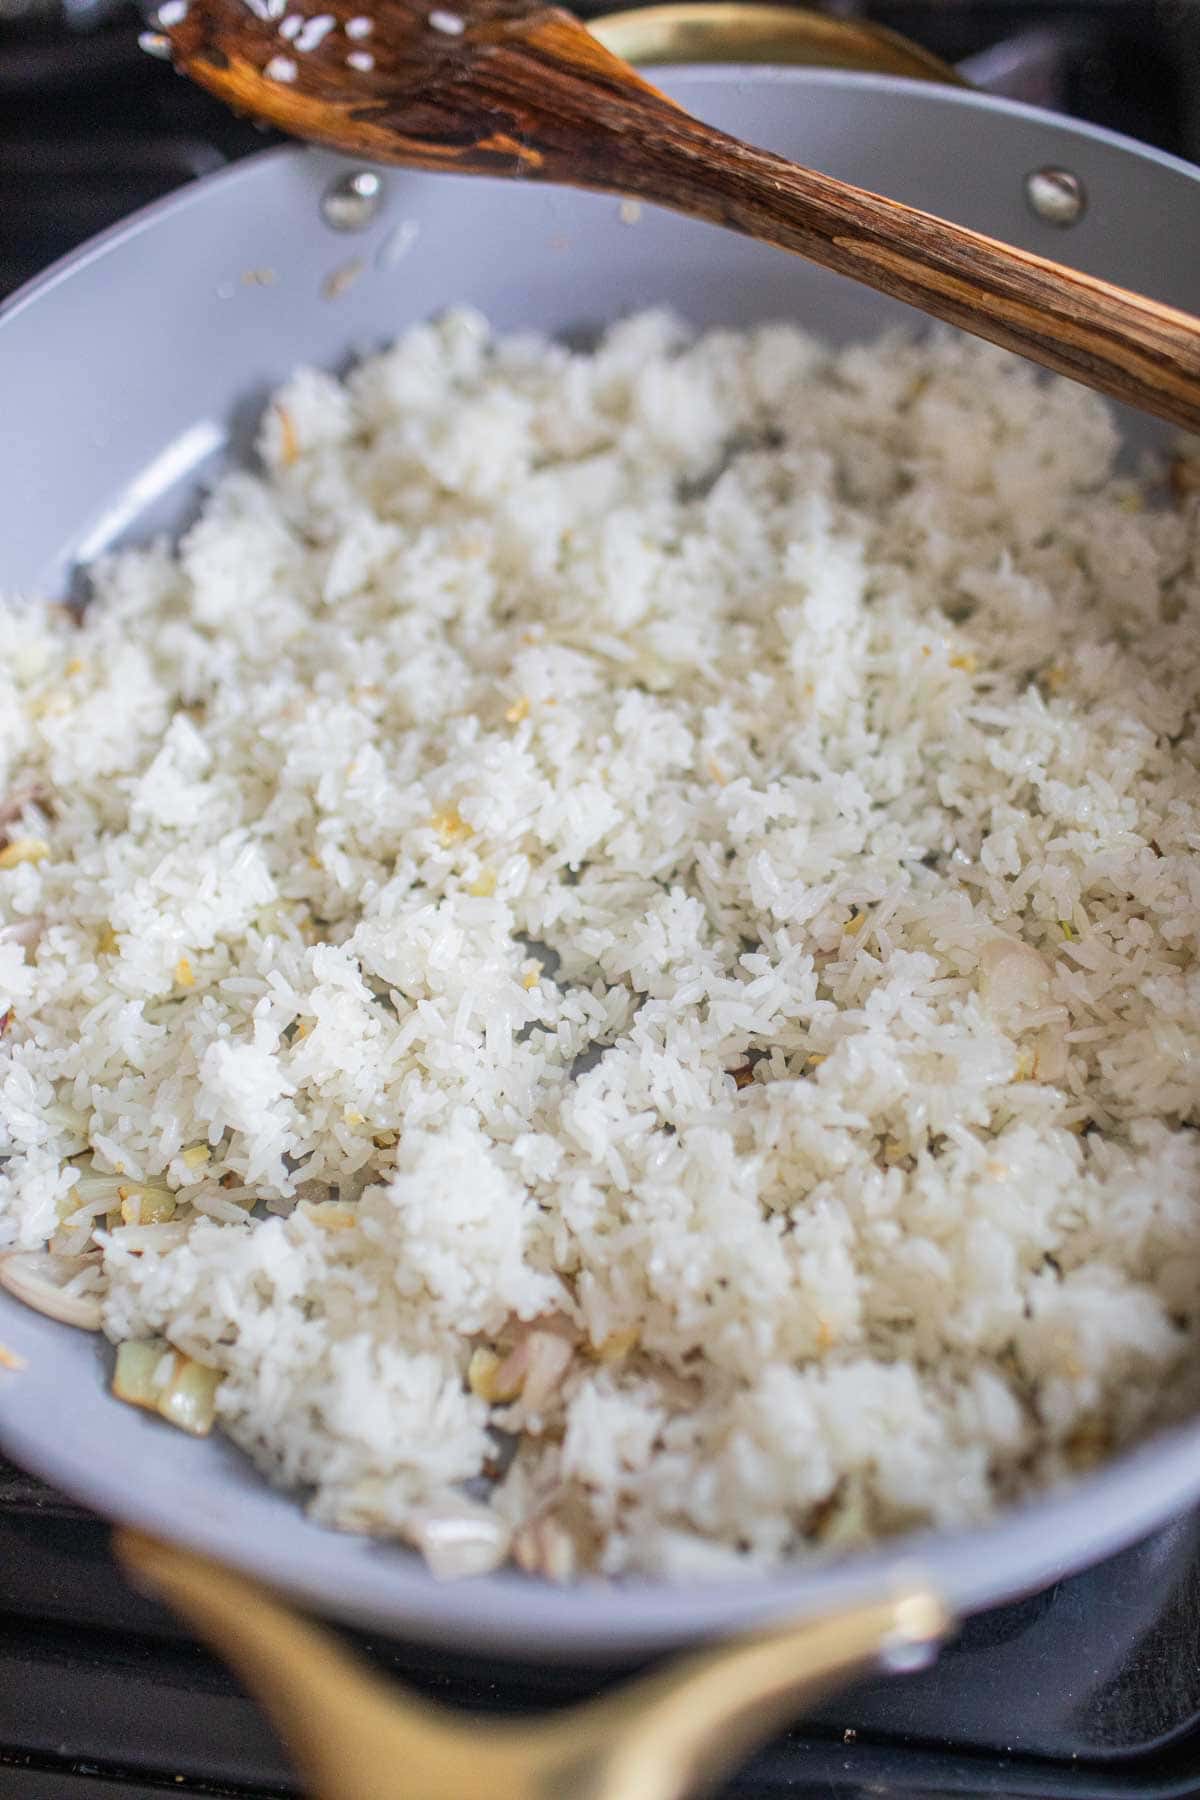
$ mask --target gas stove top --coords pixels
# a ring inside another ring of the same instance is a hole
[[[726,1800],[933,1800],[934,1795],[995,1800],[1163,1800],[1200,1795],[1200,1514],[1196,1512],[1097,1568],[1043,1593],[970,1621],[932,1670],[860,1684],[764,1751],[724,1789]],[[108,1551],[108,1527],[16,1470],[0,1463],[0,1800],[141,1800],[171,1795],[288,1796],[298,1793],[283,1752],[262,1717],[229,1676],[160,1608],[125,1584]],[[560,1706],[593,1694],[616,1679],[612,1673],[470,1658],[350,1633],[351,1643],[382,1672],[403,1678],[434,1699],[495,1717]]]
[[[931,1671],[859,1686],[764,1752],[724,1791],[731,1800],[866,1800],[866,1796],[1107,1799],[1200,1796],[1200,1511],[1090,1572],[972,1622]],[[0,1800],[143,1800],[165,1795],[287,1796],[297,1792],[286,1758],[261,1715],[228,1674],[159,1608],[127,1586],[109,1555],[107,1526],[0,1461]],[[122,0],[0,0],[0,297],[81,240],[175,186],[272,141],[137,51],[138,14]],[[923,42],[989,90],[1088,117],[1200,162],[1200,1],[914,0],[914,4],[849,2],[830,9],[878,20]],[[562,1704],[598,1690],[612,1675],[452,1656],[409,1645],[355,1637],[364,1655],[439,1699],[498,1716]]]

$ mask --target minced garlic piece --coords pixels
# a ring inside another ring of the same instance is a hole
[[[49,856],[51,847],[44,839],[33,837],[14,839],[0,851],[0,870],[7,870],[25,862],[37,863]]]
[[[309,1219],[315,1224],[326,1231],[337,1232],[351,1229],[356,1222],[355,1208],[346,1203],[337,1201],[328,1201],[305,1205],[303,1210]]]
[[[624,1360],[638,1345],[640,1338],[640,1328],[635,1325],[609,1333],[593,1351],[593,1355],[598,1362],[605,1365],[614,1364]]]
[[[174,1216],[176,1202],[174,1195],[162,1189],[148,1188],[119,1189],[121,1220],[126,1225],[166,1223]]]
[[[495,1387],[495,1376],[503,1361],[495,1351],[485,1346],[478,1346],[473,1350],[468,1364],[467,1379],[468,1388],[473,1395],[492,1404],[496,1398]]]
[[[288,410],[282,404],[276,404],[276,411],[280,428],[280,437],[279,460],[282,467],[290,467],[299,457],[299,444],[293,420]]]
[[[189,959],[185,955],[177,961],[173,972],[176,985],[183,988],[189,989],[195,985],[195,979]]]
[[[456,808],[451,808],[434,814],[430,820],[430,824],[445,848],[471,834],[471,827],[464,821]]]

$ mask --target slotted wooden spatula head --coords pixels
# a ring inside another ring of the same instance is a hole
[[[421,0],[346,0],[308,12],[289,11],[277,0],[191,0],[169,0],[163,11],[161,44],[184,73],[232,106],[299,136],[375,161],[402,162],[411,166],[569,181],[579,178],[581,150],[599,134],[618,143],[646,104],[669,112],[678,110],[564,10],[527,0],[472,0],[465,6],[426,4]]]
[[[1167,306],[737,142],[684,113],[598,42],[567,12],[526,0],[346,0],[289,2],[285,0],[164,0],[154,47],[172,56],[180,70],[233,106],[303,137],[372,161],[557,182],[643,198],[793,251],[1187,429],[1200,430],[1200,321]]]

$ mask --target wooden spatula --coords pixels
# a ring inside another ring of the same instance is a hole
[[[641,198],[797,253],[1190,431],[1200,429],[1200,319],[746,145],[693,119],[607,50],[571,14],[527,0],[356,0],[309,0],[319,11],[286,8],[285,0],[168,0],[157,19],[164,48],[182,71],[229,104],[296,135],[369,160],[566,184]]]

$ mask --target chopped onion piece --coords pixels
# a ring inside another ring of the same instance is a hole
[[[536,1330],[530,1333],[528,1340],[528,1369],[521,1392],[521,1400],[528,1411],[541,1412],[558,1391],[574,1358],[574,1347],[564,1337],[553,1331]]]
[[[0,929],[0,942],[15,942],[27,950],[36,947],[45,928],[46,920],[41,916],[35,915],[20,920]]]
[[[128,1341],[121,1344],[118,1349],[112,1385],[112,1394],[125,1402],[154,1411],[158,1409],[158,1398],[162,1390],[158,1375],[165,1346],[161,1338],[143,1341]]]
[[[116,1398],[156,1413],[179,1428],[199,1437],[210,1432],[215,1418],[215,1394],[222,1378],[221,1373],[174,1350],[164,1339],[156,1338],[122,1343],[118,1349],[112,1389]]]
[[[165,1419],[193,1435],[206,1435],[211,1429],[215,1419],[215,1395],[222,1378],[221,1372],[186,1357],[177,1355],[175,1370],[158,1404],[158,1410]]]
[[[1019,1026],[1022,1016],[1046,1005],[1050,995],[1051,971],[1038,950],[1018,939],[1005,936],[991,940],[984,946],[980,956],[980,992],[989,1010],[1000,1024]]]
[[[44,1252],[19,1252],[0,1257],[0,1286],[32,1309],[60,1322],[96,1332],[101,1328],[101,1303],[98,1295],[64,1292],[64,1284],[92,1263],[81,1257],[63,1258]]]
[[[550,1514],[543,1514],[521,1526],[513,1538],[513,1559],[519,1568],[528,1574],[541,1576],[552,1581],[567,1582],[575,1574],[578,1558],[575,1540],[565,1526]]]
[[[1060,1082],[1066,1074],[1069,1054],[1063,1027],[1054,1025],[1046,1025],[1040,1030],[1034,1040],[1034,1060],[1031,1078],[1039,1082],[1054,1083]]]
[[[491,1350],[479,1349],[473,1353],[467,1379],[471,1392],[493,1404],[511,1401],[520,1396],[528,1411],[541,1412],[559,1388],[574,1358],[577,1333],[570,1320],[558,1314],[518,1325],[515,1345],[501,1361]]]
[[[505,1522],[489,1508],[456,1495],[448,1495],[445,1500],[419,1509],[406,1521],[406,1537],[421,1553],[434,1576],[440,1580],[454,1580],[488,1573],[501,1566],[507,1556],[512,1534]]]

